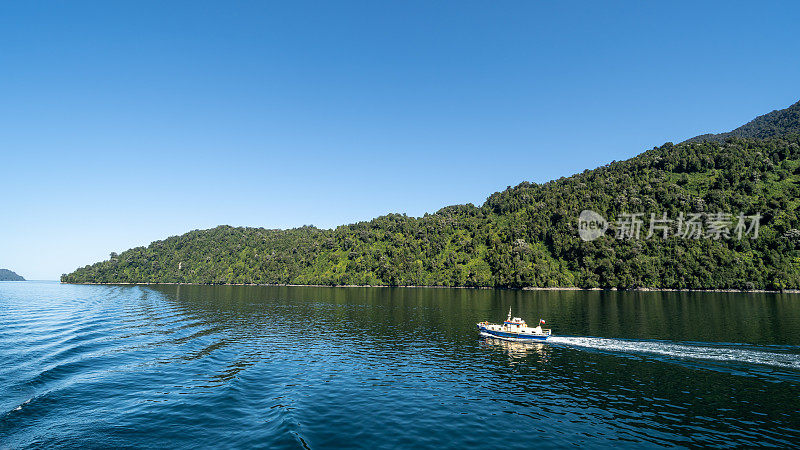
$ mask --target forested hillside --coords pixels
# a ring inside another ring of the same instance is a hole
[[[712,141],[722,143],[731,137],[764,139],[776,137],[794,133],[800,133],[800,100],[798,102],[783,110],[777,110],[758,117],[744,125],[730,132],[717,134],[705,134],[690,139],[684,142],[695,142]]]
[[[6,269],[0,269],[0,281],[26,281],[23,277],[10,270]]]
[[[733,289],[800,289],[800,220],[797,209],[800,201],[800,134],[784,134],[764,140],[727,137],[725,142],[704,140],[660,146],[633,158],[540,185],[526,182],[491,195],[482,206],[457,205],[417,218],[394,214],[329,230],[308,227],[286,230],[221,226],[210,230],[195,231],[136,248],[61,277],[63,282],[264,283],[347,285],[421,285],[515,287],[579,287]],[[593,241],[583,241],[578,232],[578,216],[585,208],[595,211],[613,222],[627,213],[642,213],[642,233],[638,239],[610,229]],[[670,224],[666,240],[660,231],[647,239],[650,216],[672,218],[698,216],[703,232],[694,236],[680,236],[679,221]],[[751,230],[738,240],[733,229],[740,212],[749,217],[760,213],[758,236]],[[784,129],[798,129],[798,104],[770,116],[770,124],[781,123]],[[712,236],[718,213],[730,214],[730,235]]]

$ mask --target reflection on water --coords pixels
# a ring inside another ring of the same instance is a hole
[[[0,446],[169,446],[312,447],[524,446],[527,441],[543,446],[674,445],[794,445],[800,438],[800,304],[796,295],[736,294],[508,291],[441,289],[190,286],[77,286],[42,283],[0,284]],[[545,343],[511,342],[478,336],[475,322],[503,320],[510,306],[521,318],[546,318],[555,335]]]
[[[493,349],[505,352],[509,357],[510,362],[529,356],[537,356],[537,362],[546,363],[547,361],[549,347],[547,344],[536,342],[525,342],[511,341],[490,337],[481,337],[481,342],[483,347],[489,349]]]

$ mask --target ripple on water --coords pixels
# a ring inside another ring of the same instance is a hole
[[[417,447],[540,446],[677,445],[791,445],[800,439],[800,350],[794,345],[717,344],[689,339],[629,339],[556,335],[550,344],[522,345],[478,338],[474,322],[506,313],[509,304],[550,311],[548,322],[567,324],[592,307],[594,300],[569,297],[574,295],[452,290],[369,289],[89,286],[32,283],[0,286],[0,383],[7,388],[0,397],[0,440],[4,446],[155,446],[308,447]],[[777,302],[781,314],[774,319],[788,334],[800,330],[794,320],[800,313],[789,304]],[[660,307],[690,308],[693,300],[674,297]],[[625,300],[602,308],[619,307],[615,315],[627,315]]]

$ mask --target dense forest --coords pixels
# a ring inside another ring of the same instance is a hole
[[[800,289],[800,133],[800,102],[791,107],[762,116],[728,135],[704,135],[680,144],[667,143],[632,158],[542,184],[525,182],[492,195],[480,207],[471,204],[450,206],[418,218],[392,214],[328,230],[309,226],[287,230],[222,226],[207,230],[197,230],[129,250],[62,276],[62,282],[133,283],[204,283],[364,285],[418,285],[489,287],[562,287],[720,289]],[[599,238],[589,241],[580,239],[578,217],[584,209],[594,210],[612,223]],[[640,214],[641,236],[623,232],[626,214]],[[648,233],[652,218],[669,218],[655,234]],[[687,233],[683,218],[694,217],[695,233]],[[747,230],[736,229],[738,215],[749,219]]]
[[[12,271],[7,269],[0,269],[0,281],[26,281],[23,277]]]
[[[693,142],[713,141],[723,143],[730,137],[761,139],[772,138],[794,133],[800,133],[800,102],[798,102],[783,110],[776,110],[764,115],[758,117],[744,125],[729,132],[717,134],[706,134],[694,137],[686,141],[686,143]]]

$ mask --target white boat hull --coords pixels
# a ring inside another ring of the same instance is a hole
[[[544,341],[551,336],[550,330],[544,330],[540,333],[530,332],[519,332],[500,329],[493,329],[486,325],[478,324],[479,333],[483,336],[490,337],[512,341],[523,342],[539,342]]]

